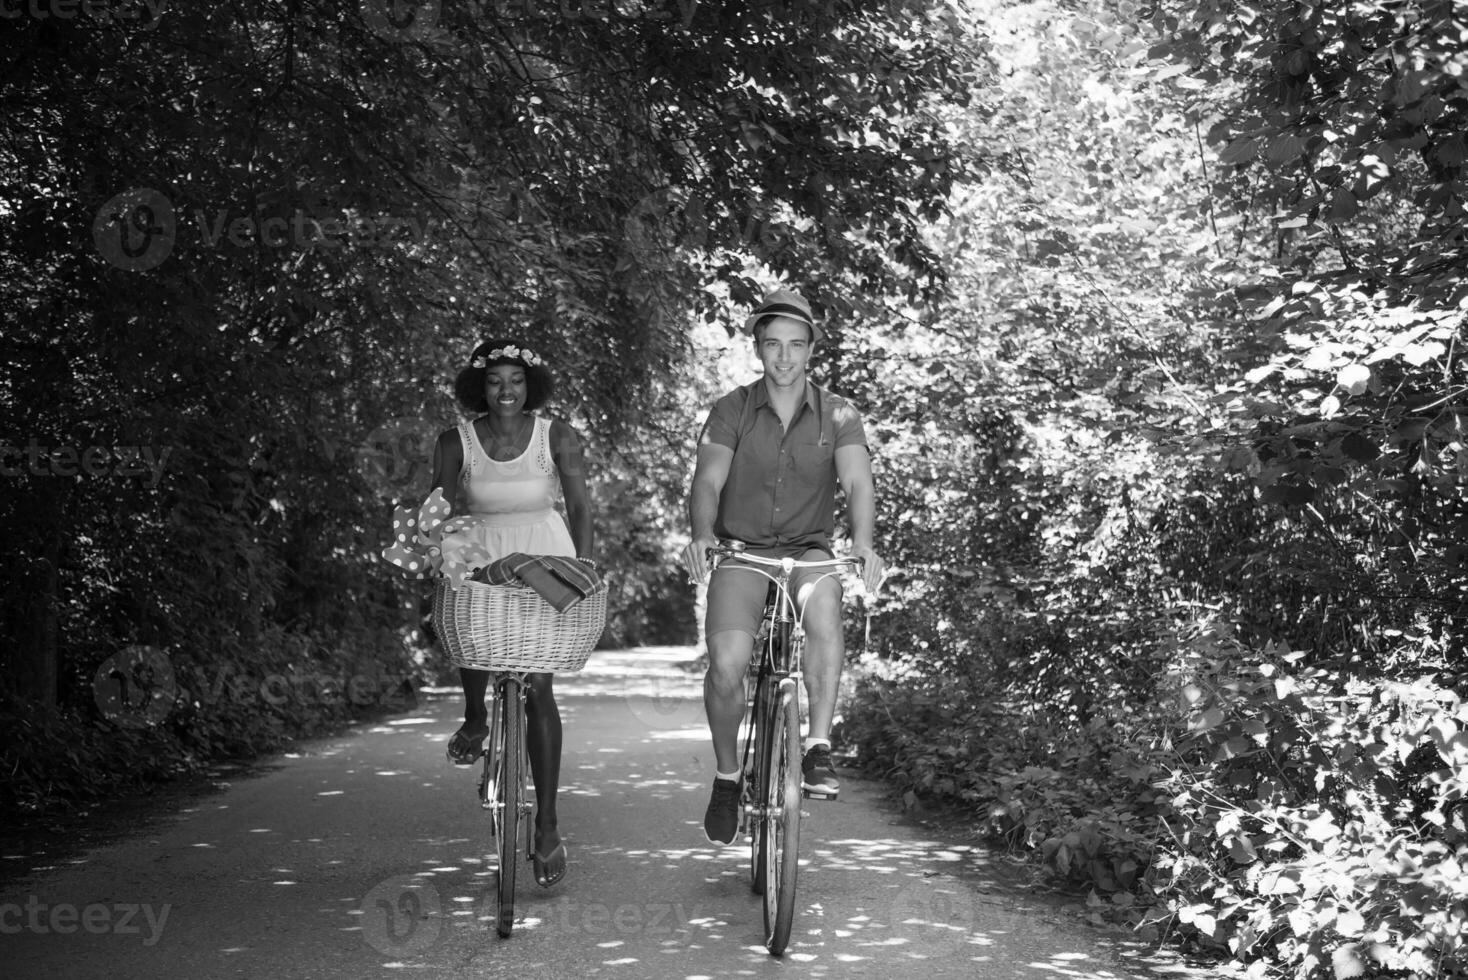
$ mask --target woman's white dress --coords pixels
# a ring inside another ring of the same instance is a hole
[[[492,460],[482,446],[471,421],[458,425],[464,461],[455,499],[454,516],[443,525],[440,543],[444,576],[455,589],[475,570],[512,553],[575,557],[575,549],[565,518],[554,508],[561,486],[550,448],[550,420],[534,416],[534,430],[524,453],[510,461]]]

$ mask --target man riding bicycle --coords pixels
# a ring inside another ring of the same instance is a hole
[[[807,362],[823,335],[806,301],[796,292],[777,290],[768,294],[746,321],[742,332],[753,335],[764,376],[723,396],[712,407],[700,437],[689,503],[692,537],[684,558],[696,583],[709,580],[705,629],[710,665],[705,678],[704,695],[717,768],[703,827],[710,842],[730,844],[737,834],[740,787],[737,735],[745,704],[745,679],[766,597],[767,578],[737,570],[738,559],[723,563],[710,576],[706,551],[720,539],[741,541],[752,554],[814,561],[830,557],[838,483],[846,498],[854,556],[864,559],[863,581],[871,593],[882,579],[883,563],[873,549],[874,495],[869,454],[861,418],[849,401],[814,384],[806,376]],[[802,788],[810,793],[835,798],[840,786],[831,762],[829,735],[844,658],[840,584],[836,577],[796,573],[791,589],[802,609],[806,635],[804,674],[810,708],[808,734],[803,744]]]

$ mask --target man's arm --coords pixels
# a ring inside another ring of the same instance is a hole
[[[716,543],[714,528],[721,494],[728,477],[734,454],[733,450],[720,444],[705,442],[698,449],[696,466],[688,501],[688,508],[692,539],[685,550],[685,562],[695,583],[702,584],[708,578],[707,550]]]
[[[853,555],[864,559],[863,581],[868,593],[874,595],[883,577],[885,565],[873,548],[875,517],[875,498],[869,453],[865,445],[853,444],[837,448],[834,456],[838,479],[845,494],[852,533]]]

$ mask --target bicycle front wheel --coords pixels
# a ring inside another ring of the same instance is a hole
[[[765,804],[769,794],[769,755],[765,747],[770,733],[770,722],[778,695],[773,676],[762,669],[756,684],[750,720],[752,770],[747,774],[744,795],[750,805],[749,817],[751,857],[751,889],[756,894],[763,894],[766,886],[769,845],[768,824],[765,812]]]
[[[496,797],[494,809],[498,817],[496,840],[498,865],[496,880],[496,929],[500,937],[507,937],[511,934],[514,916],[514,892],[521,833],[524,825],[524,706],[519,685],[508,681],[500,690],[499,730],[494,733],[499,747],[499,776],[496,782]]]
[[[767,843],[764,856],[764,918],[767,948],[771,955],[781,956],[788,945],[794,917],[799,855],[799,835],[801,815],[801,755],[798,701],[793,681],[787,679],[778,693],[772,714],[766,753],[767,790],[764,800],[765,818],[762,822]]]

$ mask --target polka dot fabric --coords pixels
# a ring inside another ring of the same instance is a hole
[[[416,511],[406,505],[395,508],[393,518],[394,543],[381,553],[383,559],[407,573],[410,578],[421,579],[430,577],[440,571],[442,560],[439,544],[443,525],[451,513],[451,506],[444,497],[441,489],[435,489]]]

